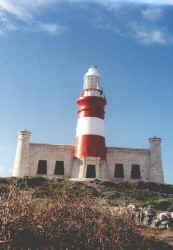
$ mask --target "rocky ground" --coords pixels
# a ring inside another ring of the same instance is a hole
[[[125,205],[121,205],[114,207],[110,207],[111,212],[116,216],[122,215],[126,215],[127,214],[136,224],[137,225],[144,225],[153,228],[163,230],[169,229],[173,229],[173,212],[163,211],[158,211],[154,209],[151,205],[137,206],[134,204],[123,204]]]

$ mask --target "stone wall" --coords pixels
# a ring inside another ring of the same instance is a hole
[[[113,179],[114,174],[115,164],[123,164],[124,170],[124,176],[123,180],[126,181],[131,179],[131,167],[134,163],[140,166],[141,177],[140,180],[145,181],[149,181],[150,172],[150,151],[147,149],[137,149],[125,148],[109,147],[111,148],[107,148],[107,162],[109,174],[109,179]]]
[[[73,146],[71,145],[57,145],[41,144],[37,144],[31,143],[30,146],[30,157],[29,163],[30,167],[29,171],[27,175],[30,176],[35,176],[37,172],[38,161],[41,160],[47,160],[47,164],[48,170],[47,175],[50,177],[54,175],[54,170],[56,161],[64,161],[64,171],[65,171],[64,175],[67,177],[71,177],[72,173],[73,161]]]
[[[154,182],[160,183],[164,183],[164,179],[163,172],[162,164],[161,147],[161,139],[156,137],[149,139],[150,145],[150,174],[149,179],[153,181]]]
[[[107,147],[107,157],[106,161],[101,160],[97,157],[89,157],[79,160],[74,159],[74,145],[54,145],[48,144],[30,143],[30,137],[31,133],[28,131],[20,131],[19,133],[17,149],[15,162],[13,170],[13,176],[19,177],[26,176],[36,176],[37,174],[38,164],[39,160],[47,160],[47,177],[53,177],[54,175],[56,161],[64,161],[64,176],[68,178],[73,178],[84,179],[86,176],[87,164],[95,165],[96,169],[96,177],[101,178],[106,180],[117,181],[126,181],[131,180],[131,171],[132,165],[139,165],[140,169],[140,178],[137,180],[146,181],[150,181],[154,182],[163,183],[163,175],[161,155],[161,149],[160,144],[161,140],[158,138],[150,138],[150,149],[135,149],[129,148]],[[115,164],[122,164],[124,171],[124,178],[115,178],[114,176]]]

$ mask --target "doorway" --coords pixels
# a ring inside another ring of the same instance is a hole
[[[96,178],[96,166],[94,165],[87,165],[87,169],[86,178]]]

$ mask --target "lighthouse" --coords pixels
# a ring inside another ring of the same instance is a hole
[[[78,111],[78,117],[76,133],[76,140],[74,152],[74,158],[80,160],[81,162],[79,174],[79,178],[92,178],[99,177],[100,173],[100,167],[101,163],[105,162],[106,158],[106,151],[104,131],[104,119],[105,113],[104,109],[106,104],[106,99],[103,94],[103,90],[101,86],[101,77],[98,72],[96,67],[90,67],[87,72],[84,76],[83,80],[84,80],[83,88],[81,96],[77,99]]]
[[[76,132],[76,140],[75,145],[40,143],[33,143],[31,139],[31,132],[26,130],[19,131],[16,155],[13,170],[13,176],[17,177],[30,176],[41,176],[49,178],[65,178],[75,181],[91,181],[95,178],[101,179],[107,181],[117,182],[122,181],[149,181],[157,183],[164,183],[164,177],[162,164],[161,143],[161,138],[157,137],[153,137],[149,138],[150,148],[128,148],[113,146],[105,146],[104,123],[106,100],[103,94],[103,90],[101,86],[101,77],[96,67],[90,67],[83,78],[83,88],[80,96],[77,100],[78,110],[78,114]]]

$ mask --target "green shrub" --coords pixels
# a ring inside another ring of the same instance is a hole
[[[22,178],[16,178],[16,182],[15,180],[16,185],[20,187],[21,188],[25,188],[41,186],[44,183],[49,181],[46,178],[42,177],[30,177],[26,176]]]
[[[169,212],[173,212],[173,201],[172,203],[169,207],[168,210]]]
[[[152,202],[152,206],[153,205],[155,209],[163,211],[165,210],[169,210],[169,208],[173,206],[173,201],[171,200],[156,200]]]

